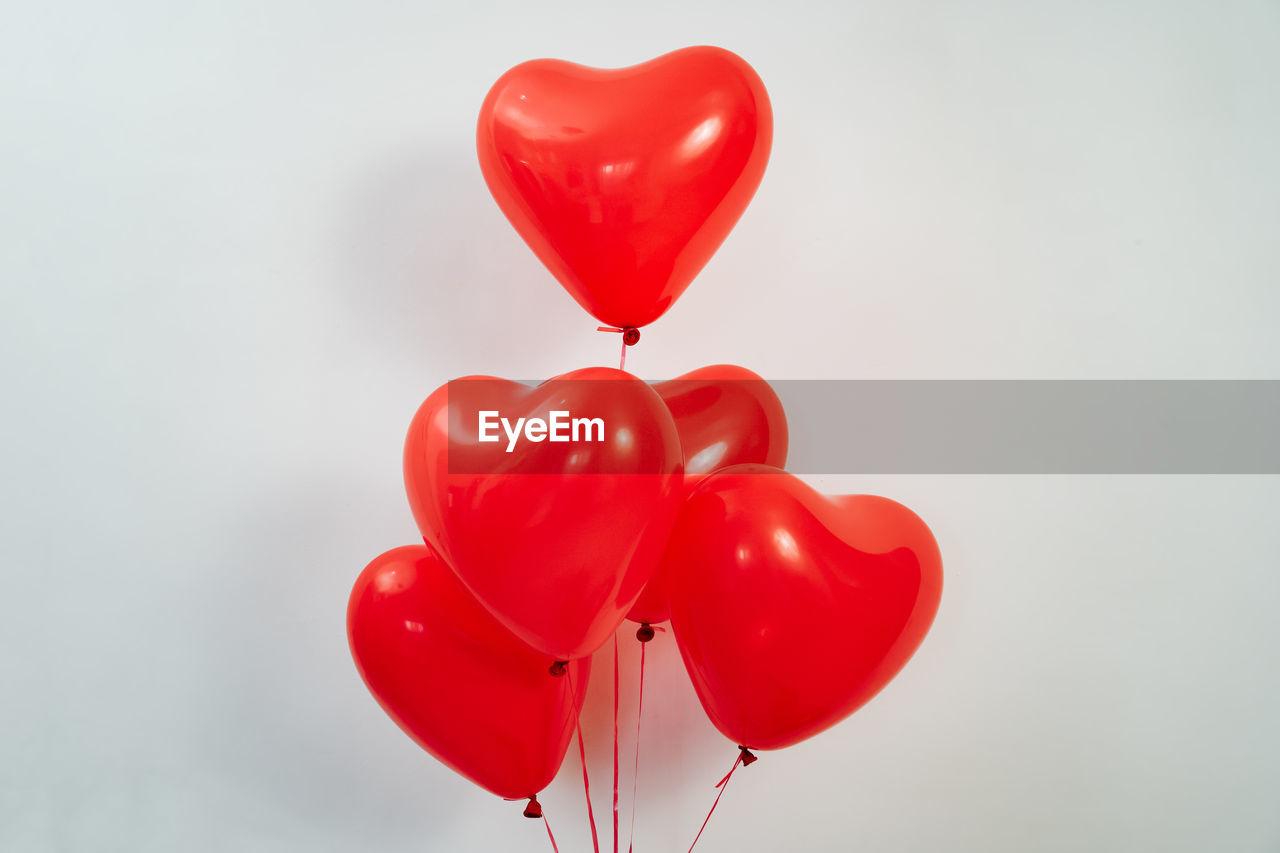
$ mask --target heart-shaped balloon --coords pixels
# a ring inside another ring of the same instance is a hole
[[[736,464],[757,463],[780,468],[785,466],[788,444],[787,424],[781,402],[767,382],[754,372],[735,365],[715,365],[701,368],[653,386],[672,413],[680,439],[684,462],[684,490],[686,494],[709,473]],[[668,586],[680,578],[671,576],[676,568],[663,561],[627,617],[640,623],[657,623],[669,619]]]
[[[551,658],[528,647],[498,623],[459,583],[449,568],[426,546],[409,546],[391,550],[372,561],[358,577],[350,597],[347,620],[349,644],[360,675],[383,709],[415,742],[452,769],[495,794],[508,799],[531,797],[550,783],[562,763],[585,692],[590,660],[570,662],[565,678],[550,674]]]
[[[690,47],[626,69],[597,69],[558,60],[536,60],[513,67],[494,84],[481,108],[476,139],[482,173],[498,205],[528,245],[582,307],[603,322],[624,328],[649,324],[666,311],[708,261],[745,210],[764,173],[772,141],[772,111],[764,86],[752,68],[738,56],[717,47]]]
[[[679,504],[682,467],[679,440],[670,412],[654,390],[635,376],[610,368],[589,368],[565,374],[533,387],[491,377],[470,377],[443,385],[424,402],[411,424],[405,447],[405,480],[411,508],[426,542],[437,548],[470,591],[508,628],[533,647],[564,661],[589,655],[611,636],[655,570]],[[481,440],[481,419],[487,419],[489,441]]]
[[[934,618],[942,590],[941,557],[931,532],[914,513],[889,499],[867,495],[823,496],[789,474],[762,466],[737,466],[705,478],[682,505],[665,557],[680,566],[681,580],[670,589],[671,624],[696,692],[715,727],[737,744],[767,749],[786,747],[830,727],[868,701],[898,673],[918,647]]]

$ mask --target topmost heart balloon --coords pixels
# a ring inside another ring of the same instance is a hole
[[[478,122],[477,145],[482,174],[501,209],[533,251],[581,306],[602,322],[621,327],[640,327],[658,318],[671,306],[714,253],[747,206],[763,176],[772,142],[772,111],[765,88],[755,71],[737,55],[715,47],[690,47],[626,69],[597,69],[558,60],[535,60],[513,67],[496,82],[484,101]]]

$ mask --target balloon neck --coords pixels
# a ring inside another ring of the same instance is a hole
[[[555,661],[549,668],[549,673],[554,677],[560,678],[566,674],[568,662],[566,661]]]
[[[744,767],[748,766],[758,760],[758,757],[751,752],[746,746],[740,745],[738,747],[741,752],[741,762]]]
[[[643,622],[636,632],[636,636],[639,642],[643,643],[647,643],[654,639],[655,635],[655,630],[648,622]]]
[[[531,795],[522,815],[527,818],[538,819],[543,817],[542,808],[535,795]]]

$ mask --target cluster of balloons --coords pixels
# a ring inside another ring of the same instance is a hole
[[[742,367],[719,364],[653,385],[612,367],[579,369],[532,387],[491,377],[470,377],[441,386],[424,402],[408,428],[403,471],[410,505],[425,544],[398,548],[372,561],[355,583],[348,609],[348,636],[359,672],[385,711],[420,745],[462,775],[505,799],[532,797],[554,779],[571,741],[589,677],[590,657],[628,618],[645,626],[669,620],[689,676],[712,723],[736,745],[765,749],[786,747],[832,726],[871,698],[907,663],[933,620],[941,594],[941,561],[934,538],[917,515],[888,499],[864,495],[824,496],[784,471],[789,434],[781,402],[765,380]],[[548,59],[521,64],[500,77],[483,104],[478,129],[479,158],[490,190],[513,225],[571,295],[598,320],[624,331],[630,344],[679,297],[739,218],[762,178],[772,139],[772,111],[760,78],[740,57],[716,47],[683,49],[634,67],[605,71]],[[485,411],[533,419],[557,411],[588,412],[606,426],[600,441],[481,442],[475,424]]]

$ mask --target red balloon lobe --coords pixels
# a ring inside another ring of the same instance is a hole
[[[619,327],[640,327],[662,316],[705,265],[741,216],[763,177],[772,141],[772,111],[764,86],[752,68],[737,55],[716,47],[689,47],[628,68],[598,69],[558,60],[533,60],[510,69],[493,85],[480,110],[476,144],[482,173],[498,205],[527,244],[581,306],[602,322]]]
[[[587,656],[610,638],[655,570],[680,501],[680,441],[670,413],[653,389],[632,375],[610,368],[590,368],[563,375],[532,388],[492,377],[470,377],[439,388],[422,405],[410,426],[404,457],[405,482],[412,511],[425,540],[445,556],[463,583],[495,617],[529,645],[562,661]],[[552,422],[558,412],[568,412],[571,420],[600,421],[600,430],[580,433],[576,441],[552,442],[545,430],[511,439],[506,433],[511,423]],[[484,412],[499,414],[509,422],[495,442],[479,442],[478,422]]]
[[[784,411],[776,394],[765,380],[750,370],[734,365],[714,365],[697,369],[671,380],[654,384],[654,388],[672,413],[680,439],[684,463],[684,495],[688,493],[708,473],[736,464],[757,463],[780,468],[785,466],[788,447],[788,430]],[[663,561],[627,617],[636,622],[660,623],[669,619],[668,586],[679,581],[679,569]]]
[[[573,733],[576,715],[584,697],[590,660],[569,663],[569,678],[553,678],[547,670],[553,659],[530,648],[505,629],[462,587],[448,567],[426,546],[409,546],[391,550],[372,561],[359,576],[351,593],[347,616],[348,640],[358,671],[383,709],[415,742],[449,767],[498,796],[511,799],[529,797],[546,787],[559,769]]]
[[[670,588],[671,623],[689,675],[711,721],[727,738],[749,747],[771,749],[789,746],[834,725],[871,699],[900,671],[923,640],[938,608],[942,585],[941,558],[931,532],[913,512],[888,499],[869,495],[823,496],[789,474],[760,466],[738,466],[703,479],[681,508],[664,560],[678,567],[681,581]]]

